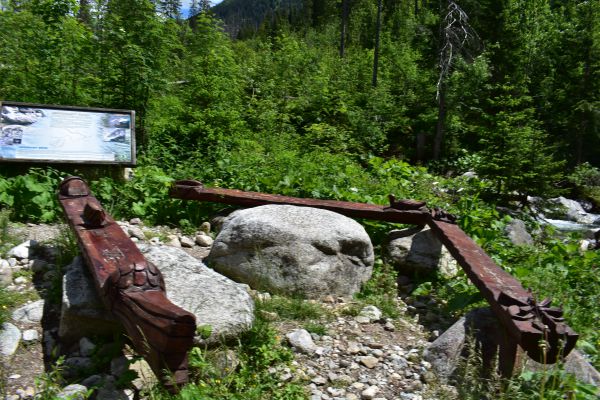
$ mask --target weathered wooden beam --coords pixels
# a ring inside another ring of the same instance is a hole
[[[511,375],[518,343],[532,359],[542,363],[553,363],[565,356],[574,348],[578,335],[564,322],[561,309],[550,307],[550,299],[538,303],[531,292],[523,288],[519,281],[500,267],[467,235],[455,223],[456,217],[439,209],[429,210],[423,202],[412,200],[397,200],[390,194],[390,205],[386,206],[340,201],[308,199],[220,188],[206,188],[198,181],[189,180],[175,182],[170,191],[171,197],[188,200],[209,201],[251,207],[269,204],[283,204],[312,207],[325,209],[355,218],[365,218],[391,222],[420,225],[428,225],[462,267],[469,278],[483,295],[505,328],[510,340],[502,350],[500,356],[501,370],[506,375]]]
[[[79,177],[68,177],[60,184],[59,199],[67,220],[75,235],[100,297],[105,305],[122,324],[136,351],[146,359],[155,373],[172,392],[177,391],[179,386],[188,382],[188,369],[187,354],[192,345],[196,327],[195,316],[189,312],[173,304],[166,296],[164,280],[159,270],[151,263],[147,261],[135,245],[112,218],[104,210],[96,198],[92,196],[86,183]]]

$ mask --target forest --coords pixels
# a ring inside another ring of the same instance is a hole
[[[95,194],[117,218],[141,218],[148,223],[192,229],[218,208],[169,200],[167,192],[172,180],[194,178],[212,186],[299,196],[386,204],[389,192],[400,198],[420,199],[460,215],[460,226],[503,266],[529,286],[562,302],[572,327],[582,334],[579,345],[599,367],[600,256],[594,252],[579,254],[578,237],[558,239],[546,233],[529,249],[513,247],[503,237],[503,227],[511,217],[500,211],[509,207],[533,228],[542,229],[530,212],[531,195],[545,199],[560,195],[588,202],[593,212],[600,212],[600,1],[581,0],[318,0],[254,1],[226,0],[212,8],[209,1],[192,1],[189,18],[182,15],[180,0],[0,0],[0,100],[36,103],[136,110],[137,164],[130,181],[71,165],[34,165],[0,164],[0,208],[9,211],[11,220],[23,222],[57,222],[62,217],[53,193],[61,176],[71,173],[87,174]],[[464,277],[460,282],[428,281],[418,287],[423,292],[437,291],[459,313],[476,300]],[[363,221],[375,244],[390,225]]]

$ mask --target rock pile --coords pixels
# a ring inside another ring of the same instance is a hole
[[[337,316],[333,321],[323,324],[327,334],[320,335],[298,328],[289,330],[285,337],[296,353],[293,369],[282,372],[281,379],[285,381],[294,378],[306,381],[311,400],[332,399],[342,400],[375,399],[433,399],[438,397],[429,384],[435,381],[435,377],[431,371],[431,365],[421,359],[421,353],[428,343],[422,326],[406,320],[381,319],[381,311],[373,306],[367,306],[356,317],[340,314],[339,310],[346,306],[342,298],[337,303],[328,306]],[[437,385],[435,391],[439,392]]]

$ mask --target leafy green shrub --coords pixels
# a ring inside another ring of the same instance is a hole
[[[61,179],[58,171],[51,168],[31,168],[26,174],[8,178],[0,177],[0,207],[8,208],[12,211],[12,215],[15,220],[37,222],[52,222],[58,219],[60,214],[57,199],[55,193]]]
[[[568,177],[568,181],[575,187],[574,191],[576,196],[592,201],[595,207],[600,207],[600,170],[592,166],[588,163],[584,163],[577,166],[573,172]]]

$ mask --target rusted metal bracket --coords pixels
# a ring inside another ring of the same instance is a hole
[[[146,359],[155,373],[172,392],[177,391],[178,387],[188,382],[188,370],[187,353],[192,346],[196,327],[195,316],[189,312],[173,304],[166,296],[164,280],[160,271],[151,263],[147,261],[135,245],[112,218],[107,214],[98,201],[91,193],[86,183],[80,177],[68,177],[61,183],[58,197],[69,224],[76,236],[78,243],[89,269],[98,293],[105,305],[123,325],[136,351]]]
[[[511,339],[500,355],[500,368],[506,377],[512,373],[517,351],[517,343],[533,359],[542,363],[553,363],[565,356],[573,349],[578,338],[578,334],[565,324],[561,309],[550,307],[550,299],[538,303],[530,292],[523,288],[519,281],[501,268],[467,235],[456,224],[457,217],[440,209],[428,209],[425,202],[413,200],[396,200],[393,195],[389,195],[390,205],[386,206],[341,201],[309,199],[217,188],[205,188],[199,181],[187,180],[175,182],[170,191],[170,196],[178,199],[208,201],[250,207],[271,204],[282,204],[313,207],[330,210],[354,218],[364,218],[399,223],[419,225],[428,225],[465,271],[469,278],[483,295],[500,321],[506,329]]]

